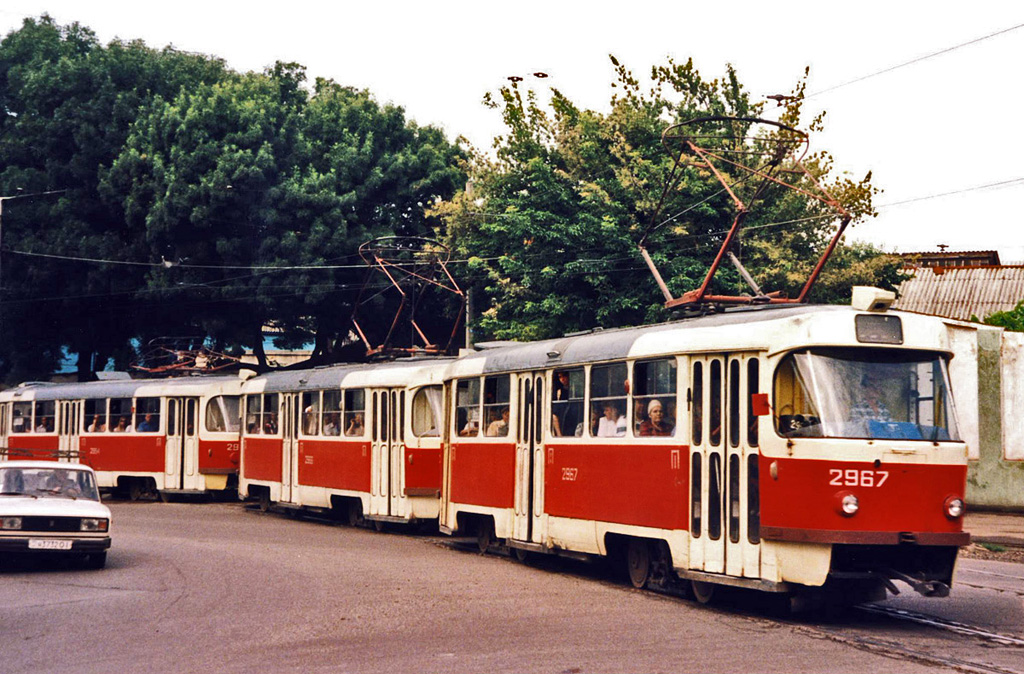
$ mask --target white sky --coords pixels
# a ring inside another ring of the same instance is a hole
[[[863,0],[836,8],[824,1],[648,2],[612,3],[521,0],[504,3],[470,2],[227,2],[183,0],[157,3],[92,0],[3,0],[0,4],[0,33],[16,29],[24,18],[47,12],[62,24],[77,20],[95,31],[102,41],[141,38],[155,48],[167,45],[219,56],[237,70],[259,70],[279,59],[307,65],[308,74],[371,90],[380,101],[400,104],[417,123],[441,125],[451,137],[461,134],[483,149],[501,128],[497,113],[480,104],[484,92],[497,90],[509,75],[521,75],[542,90],[554,85],[583,107],[606,110],[613,74],[607,55],[612,53],[641,76],[670,54],[680,62],[692,57],[704,77],[718,77],[728,61],[754,96],[787,93],[809,65],[811,93],[1024,23],[1024,3],[977,0],[967,3]],[[875,185],[883,189],[878,218],[856,226],[849,235],[897,251],[934,250],[943,243],[960,250],[997,249],[1003,262],[1024,261],[1024,220],[1016,207],[1024,193],[1024,139],[1016,126],[1024,98],[1019,72],[1024,62],[1024,27],[809,99],[808,110],[827,109],[826,131],[812,139],[813,147],[830,150],[841,169],[858,178],[871,169]],[[1020,182],[899,205],[890,204],[1016,179]],[[542,82],[528,76],[539,69],[551,76]]]

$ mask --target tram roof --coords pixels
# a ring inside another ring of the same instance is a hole
[[[452,363],[452,358],[424,358],[385,362],[333,365],[310,369],[267,373],[248,381],[243,387],[243,392],[250,393],[342,388],[375,387],[402,387],[411,385],[442,384],[446,368]]]
[[[229,393],[231,388],[237,388],[241,382],[236,376],[218,375],[216,376],[190,377],[159,379],[132,379],[71,383],[56,383],[38,382],[26,383],[2,393],[3,398],[11,400],[56,400],[102,398],[120,398],[169,395],[199,395],[210,391],[211,387],[222,389],[225,393]]]
[[[449,370],[448,377],[469,376],[492,372],[535,370],[578,364],[633,358],[654,357],[683,352],[711,352],[741,350],[793,348],[806,345],[855,343],[854,316],[864,313],[847,305],[801,305],[750,307],[648,326],[601,330],[530,343],[505,342],[479,345],[477,352],[463,356]],[[903,321],[913,323],[915,328],[902,346],[947,350],[944,329],[931,318],[890,311],[889,315],[900,315]],[[927,322],[933,324],[930,329],[923,328]],[[833,320],[843,314],[846,320]]]

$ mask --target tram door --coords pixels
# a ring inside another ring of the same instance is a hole
[[[725,357],[720,355],[691,357],[689,397],[691,435],[690,472],[690,568],[711,573],[724,573],[726,547],[723,532],[724,517],[725,435],[723,431],[725,379]]]
[[[165,489],[180,489],[197,488],[191,484],[197,470],[198,450],[198,398],[168,398],[167,403],[167,426],[165,452]]]
[[[62,459],[73,461],[79,461],[79,438],[80,434],[83,402],[79,400],[58,402],[59,426],[59,454]]]
[[[299,395],[294,393],[286,393],[281,396],[279,419],[282,438],[282,480],[280,501],[287,503],[298,503],[298,434],[300,426],[300,413],[301,409]]]
[[[404,412],[405,392],[397,389],[372,390],[373,411],[371,471],[371,492],[370,515],[401,516],[402,476],[403,464],[402,460],[405,416]]]
[[[527,542],[542,542],[544,534],[542,526],[544,449],[542,439],[543,428],[544,380],[542,373],[527,373],[518,378],[517,394],[518,410],[516,422],[516,477],[513,539]]]
[[[724,480],[724,529],[726,573],[733,576],[760,577],[758,466],[758,417],[754,415],[751,395],[759,392],[760,362],[757,353],[737,353],[729,355],[726,362],[725,383],[724,432],[723,443],[725,447]]]

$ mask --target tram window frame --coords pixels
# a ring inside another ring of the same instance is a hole
[[[25,434],[29,433],[34,429],[33,420],[33,410],[34,406],[32,401],[17,401],[12,404],[12,434]],[[20,424],[16,423],[19,419],[23,422]]]
[[[646,440],[658,437],[673,437],[677,435],[679,427],[678,398],[678,364],[675,358],[661,358],[634,362],[633,367],[632,384],[630,388],[633,413],[632,427],[634,436]],[[668,433],[660,432],[649,422],[650,407],[655,400],[660,403],[663,413],[663,424],[667,422],[670,427]],[[643,419],[640,413],[642,405]]]
[[[691,521],[690,533],[693,538],[700,538],[702,531],[702,518],[703,490],[702,470],[703,466],[702,454],[696,451],[691,454],[691,473],[690,477],[691,487],[690,507]]]
[[[741,465],[739,453],[731,453],[727,462],[728,514],[727,512],[729,540],[733,543],[738,543],[740,539],[740,524],[741,520],[740,509],[741,505],[740,480]]]
[[[319,423],[319,436],[324,437],[337,437],[342,435],[344,430],[344,397],[342,389],[328,389],[321,392]]]
[[[321,407],[323,390],[314,390],[310,391],[302,391],[299,396],[300,418],[299,429],[299,435],[306,437],[318,437],[321,425],[322,407]]]
[[[411,424],[411,429],[414,436],[420,438],[439,438],[441,434],[440,428],[443,423],[444,407],[443,386],[439,385],[422,386],[415,390],[412,397]],[[423,428],[428,422],[430,427]],[[430,399],[436,395],[436,400]]]
[[[747,536],[748,542],[755,545],[760,543],[760,510],[759,487],[759,454],[750,454],[747,458]]]
[[[93,434],[106,432],[107,424],[107,399],[103,398],[92,398],[84,400],[83,410],[82,429],[82,433],[93,433]],[[99,421],[99,427],[95,428],[96,421]]]
[[[465,378],[456,380],[455,398],[454,433],[459,437],[479,437],[481,430],[481,386],[480,378]]]
[[[692,382],[690,391],[691,440],[693,445],[701,445],[703,441],[703,419],[704,399],[703,362],[697,361],[692,364]]]
[[[753,404],[754,396],[760,392],[760,359],[755,356],[747,360],[747,397],[747,444],[751,447],[757,447],[759,443],[759,418],[754,413]]]
[[[33,426],[33,433],[46,434],[54,433],[56,428],[55,424],[56,420],[56,401],[51,400],[45,401],[35,401],[34,407]],[[44,430],[38,430],[41,425]]]
[[[406,391],[402,389],[399,393],[399,440],[404,443],[405,439],[406,400]]]
[[[714,358],[710,362],[708,382],[709,386],[709,445],[716,447],[721,446],[723,438],[722,428],[723,418],[723,403],[722,399],[723,385],[722,358]]]
[[[362,388],[342,389],[340,407],[341,415],[342,426],[339,427],[339,434],[349,437],[365,437],[367,425],[366,420],[366,390]],[[356,424],[357,419],[360,423]]]
[[[261,427],[263,431],[263,435],[275,436],[279,436],[283,425],[280,418],[281,412],[281,398],[280,393],[263,393],[263,412],[261,420]]]
[[[715,541],[719,540],[722,534],[723,514],[722,509],[723,505],[724,469],[723,455],[718,452],[710,452],[708,463],[708,535],[710,540]]]
[[[585,425],[587,380],[585,367],[562,368],[552,371],[550,432],[553,437],[566,438],[581,437],[574,432]],[[568,382],[562,382],[560,377],[564,374],[568,377]]]
[[[110,398],[108,401],[108,417],[107,432],[114,433],[134,432],[134,427],[131,423],[134,407],[132,398]],[[118,430],[117,427],[122,419],[126,420],[125,428]],[[117,423],[112,423],[116,415]]]
[[[727,379],[728,395],[727,405],[728,413],[727,423],[728,427],[728,442],[730,447],[735,448],[739,447],[742,424],[741,423],[741,413],[740,394],[742,382],[740,360],[736,358],[731,358],[728,363]]]
[[[588,403],[584,409],[590,411],[587,419],[588,436],[598,438],[617,438],[626,437],[629,432],[629,410],[631,399],[630,392],[629,367],[625,361],[610,363],[604,363],[590,367],[589,396]],[[604,412],[608,409],[619,413],[614,419],[607,417]],[[615,392],[621,381],[622,394]],[[579,432],[576,437],[583,436]]]
[[[241,433],[241,396],[224,394],[211,397],[206,403],[205,424],[207,432]],[[223,428],[211,428],[211,409],[217,409],[223,421]]]
[[[534,441],[536,445],[540,445],[542,441],[543,430],[544,426],[543,422],[544,398],[544,379],[538,376],[535,383],[533,406],[535,415],[534,426]]]
[[[262,428],[262,411],[263,403],[262,394],[249,394],[245,396],[245,435],[263,435]],[[169,434],[173,429],[168,428]]]
[[[385,390],[380,395],[380,438],[383,443],[388,443],[390,440],[390,426],[391,422],[389,414],[389,392]]]
[[[152,396],[150,397],[141,397],[136,399],[134,409],[133,426],[134,432],[145,433],[157,433],[160,431],[161,417],[161,409],[162,399],[159,397]],[[139,428],[145,421],[145,416],[148,414],[152,415],[156,427],[152,430],[143,431]]]
[[[511,411],[511,374],[488,376],[484,378],[484,392],[483,417],[487,425],[481,424],[485,437],[508,437],[510,431]],[[502,423],[502,415],[504,411],[508,411],[510,418]]]

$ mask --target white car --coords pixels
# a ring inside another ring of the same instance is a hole
[[[110,530],[111,514],[109,509],[101,503],[94,472],[90,467],[76,463],[61,463],[50,461],[0,461],[0,554],[15,553],[22,554],[47,553],[80,557],[88,568],[102,568],[106,562],[107,551],[111,545]]]

